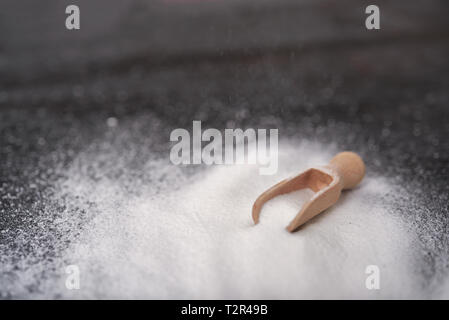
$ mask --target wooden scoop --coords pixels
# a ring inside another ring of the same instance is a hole
[[[264,203],[273,198],[279,195],[306,188],[308,188],[315,192],[314,196],[307,202],[303,206],[300,211],[287,227],[288,232],[293,232],[304,223],[336,203],[340,196],[342,190],[351,189],[360,183],[365,174],[365,165],[361,157],[352,152],[341,152],[332,158],[328,165],[321,167],[311,168],[291,178],[283,180],[260,195],[254,203],[252,211],[252,216],[256,225],[259,221],[259,217],[261,209]]]

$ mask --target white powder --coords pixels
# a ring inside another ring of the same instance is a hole
[[[150,184],[133,176],[133,190],[125,190],[123,179],[103,178],[98,181],[89,178],[83,165],[93,160],[83,155],[75,162],[58,196],[69,196],[73,206],[83,208],[93,217],[65,253],[64,262],[79,265],[81,273],[81,289],[71,291],[64,288],[65,274],[56,282],[49,279],[44,296],[59,296],[69,298],[219,298],[247,299],[260,298],[400,298],[419,297],[418,281],[413,269],[413,245],[407,231],[395,213],[394,187],[385,179],[368,175],[356,190],[344,193],[336,206],[314,219],[298,232],[291,234],[284,229],[311,194],[309,189],[274,198],[263,207],[260,225],[254,226],[251,217],[251,207],[257,196],[278,181],[313,166],[327,163],[337,150],[319,144],[297,141],[280,143],[279,152],[279,173],[272,176],[259,176],[258,166],[213,166],[188,178],[182,173],[182,169],[162,161],[151,160],[148,165],[156,176]],[[380,290],[368,290],[365,285],[365,267],[376,264],[380,269]],[[80,219],[76,215],[67,219]]]

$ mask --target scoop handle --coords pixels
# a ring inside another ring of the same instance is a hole
[[[364,162],[360,156],[353,152],[345,151],[338,154],[331,159],[329,165],[338,172],[343,185],[343,189],[351,189],[358,185],[364,177],[366,168]]]

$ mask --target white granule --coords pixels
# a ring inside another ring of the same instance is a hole
[[[132,174],[133,190],[123,188],[123,179],[106,178],[91,180],[82,165],[91,161],[80,156],[68,172],[68,178],[60,188],[61,196],[69,196],[72,206],[84,209],[91,217],[64,254],[64,263],[77,265],[80,269],[80,290],[67,290],[64,285],[66,274],[43,285],[43,297],[54,296],[65,298],[163,298],[224,299],[371,298],[407,298],[420,297],[419,283],[413,269],[413,247],[411,238],[400,218],[395,215],[395,186],[385,179],[368,174],[357,189],[344,193],[336,206],[315,218],[296,233],[289,233],[284,229],[312,194],[309,189],[277,197],[264,205],[259,225],[254,226],[251,217],[252,204],[259,194],[280,180],[302,171],[311,166],[326,164],[337,150],[316,143],[283,141],[279,147],[279,173],[272,176],[259,175],[258,167],[245,165],[227,166],[212,166],[189,177],[183,174],[183,169],[162,161],[151,160],[147,166],[159,174],[150,185]],[[368,276],[365,272],[368,265],[377,265],[380,271],[380,290],[368,290],[365,283]],[[82,219],[75,215],[66,219]]]

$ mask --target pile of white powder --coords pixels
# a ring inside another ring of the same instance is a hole
[[[307,298],[402,298],[419,297],[419,282],[413,268],[413,249],[412,240],[400,219],[394,213],[396,187],[383,178],[373,176],[369,173],[357,189],[344,193],[336,206],[317,217],[296,233],[288,233],[285,228],[311,194],[309,189],[274,198],[263,207],[260,224],[254,226],[251,217],[252,204],[259,194],[277,182],[312,166],[326,164],[336,152],[334,148],[316,143],[301,141],[281,141],[279,148],[279,173],[272,176],[259,175],[258,167],[246,165],[226,166],[211,166],[192,175],[185,175],[185,169],[172,165],[166,160],[149,160],[142,173],[146,178],[139,179],[138,174],[125,173],[119,178],[109,175],[107,166],[94,180],[86,167],[102,155],[84,153],[74,162],[55,197],[66,197],[71,206],[84,210],[89,218],[69,214],[65,219],[80,220],[80,235],[73,240],[60,263],[61,277],[42,282],[42,297],[56,296],[64,298],[196,298],[200,299],[229,298],[235,299],[280,298],[288,299]],[[68,264],[78,265],[80,272],[80,290],[66,290],[65,285],[66,276],[63,267]],[[377,265],[380,271],[380,290],[368,290],[365,283],[368,276],[365,272],[367,265]]]

